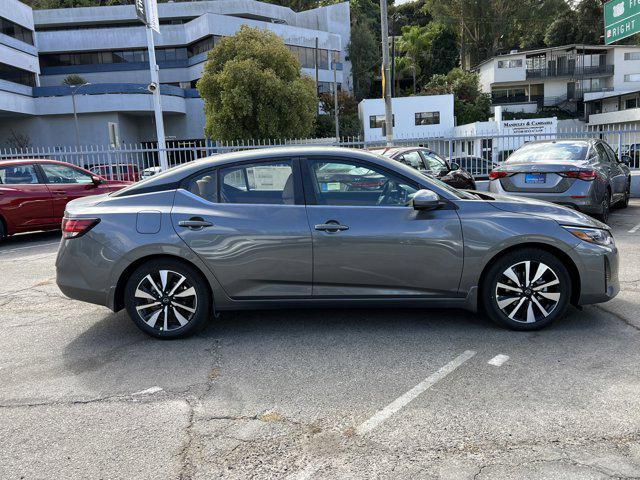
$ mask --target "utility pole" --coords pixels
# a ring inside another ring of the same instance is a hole
[[[80,139],[78,119],[77,113],[77,109],[75,95],[81,88],[85,86],[90,85],[90,83],[86,82],[85,83],[77,85],[70,86],[71,91],[73,112],[74,120],[75,131],[76,143],[76,151],[79,152],[80,150]]]
[[[382,67],[383,90],[383,94],[385,102],[385,126],[387,146],[393,146],[393,117],[391,95],[390,73],[389,62],[389,50],[388,27],[388,11],[387,0],[380,0],[381,22],[381,28],[383,63]]]
[[[339,112],[337,82],[337,60],[336,55],[332,54],[333,79],[334,101],[334,108],[335,130],[336,142],[340,142],[339,131]]]
[[[169,168],[168,164],[166,146],[163,118],[161,100],[159,74],[159,68],[156,62],[154,41],[152,28],[148,24],[146,27],[149,61],[151,77],[151,83],[149,87],[153,97],[155,122],[156,126],[159,159],[161,168],[163,172]]]

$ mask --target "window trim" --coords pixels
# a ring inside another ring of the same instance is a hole
[[[311,170],[311,164],[315,162],[337,163],[344,162],[352,163],[356,166],[378,170],[384,173],[398,178],[405,182],[410,186],[418,190],[423,189],[428,187],[393,170],[380,165],[351,157],[346,157],[327,155],[300,157],[300,162],[302,169],[302,175],[306,206],[312,205],[339,208],[373,208],[377,207],[388,208],[409,208],[406,206],[388,205],[384,206],[374,205],[326,205],[319,203],[314,186],[313,174]]]

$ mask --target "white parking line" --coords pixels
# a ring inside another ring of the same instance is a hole
[[[59,245],[60,242],[52,242],[48,243],[21,247],[5,250],[0,250],[0,253],[11,253],[17,251],[33,248],[50,246],[53,245]]]
[[[381,410],[375,414],[356,429],[357,435],[363,435],[368,433],[377,427],[412,401],[425,391],[447,376],[475,355],[476,352],[468,350],[463,353],[431,375]]]
[[[630,234],[636,233],[639,229],[640,231],[640,224],[638,224],[628,231],[628,233],[632,233]]]
[[[497,367],[501,366],[508,361],[510,357],[506,355],[500,354],[498,355],[497,355],[487,362],[490,365],[497,366]]]

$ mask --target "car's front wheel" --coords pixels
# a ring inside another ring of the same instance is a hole
[[[168,259],[156,259],[148,262],[137,268],[128,279],[124,294],[125,306],[129,315],[139,328],[149,335],[160,338],[178,338],[190,335],[202,328],[211,314],[211,295],[205,279],[197,270],[190,265],[178,260]]]
[[[500,325],[517,330],[534,330],[547,326],[565,313],[571,296],[571,283],[568,270],[556,256],[544,250],[528,248],[512,252],[498,259],[490,268],[485,277],[482,287],[482,301],[488,316]]]

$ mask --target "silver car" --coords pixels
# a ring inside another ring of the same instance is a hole
[[[618,252],[608,226],[574,210],[535,200],[459,191],[408,166],[378,155],[351,149],[303,147],[249,151],[216,156],[177,167],[112,194],[73,201],[67,205],[56,266],[58,287],[69,297],[102,305],[116,311],[124,308],[140,329],[156,337],[175,338],[193,333],[218,311],[291,307],[456,307],[485,312],[500,325],[520,330],[538,329],[561,317],[570,303],[578,305],[607,301],[618,293]]]
[[[623,156],[619,159],[607,143],[601,140],[579,139],[581,140],[537,141],[526,144],[509,156],[505,162],[490,173],[489,191],[494,193],[534,198],[568,206],[599,217],[603,222],[607,222],[611,206],[615,204],[623,208],[629,205],[631,176],[628,164],[631,158]]]

